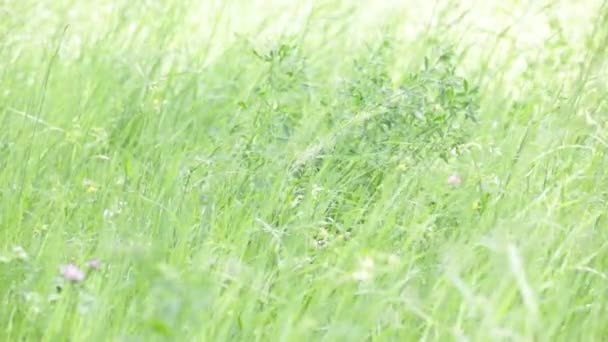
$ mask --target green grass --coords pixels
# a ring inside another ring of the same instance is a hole
[[[0,1],[0,341],[370,341],[391,340],[526,341],[600,341],[608,339],[608,224],[606,220],[608,179],[608,4],[601,1],[408,1],[398,2],[320,1]],[[72,283],[61,276],[60,267],[72,263],[88,272],[84,281]],[[85,266],[91,258],[102,261],[98,270]],[[461,184],[448,184],[451,175],[460,175]]]

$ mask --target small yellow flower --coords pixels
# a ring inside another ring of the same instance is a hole
[[[94,193],[98,191],[98,186],[93,181],[89,179],[85,179],[83,182],[84,185],[87,193]]]
[[[481,204],[479,200],[475,200],[472,204],[472,209],[475,210],[479,210],[481,208]]]

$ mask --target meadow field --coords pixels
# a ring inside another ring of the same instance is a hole
[[[0,341],[607,341],[608,335],[608,2],[604,0],[360,0],[0,0]]]

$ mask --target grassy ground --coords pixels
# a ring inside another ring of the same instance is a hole
[[[608,339],[608,240],[607,219],[608,5],[599,1],[281,1],[110,1],[0,1],[0,341],[315,341],[421,340],[504,341],[598,341]]]

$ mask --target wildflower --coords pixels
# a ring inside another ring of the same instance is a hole
[[[400,262],[400,257],[394,254],[390,254],[387,259],[388,259],[388,264],[391,265],[398,265]]]
[[[447,181],[448,183],[448,184],[456,186],[456,185],[460,185],[462,183],[462,179],[460,175],[456,174],[453,174],[449,176]]]
[[[369,257],[364,257],[360,262],[359,268],[352,273],[352,276],[354,280],[359,281],[365,281],[371,279],[373,275],[374,261],[373,259]]]
[[[364,269],[360,269],[352,273],[352,276],[354,280],[359,281],[365,281],[370,279],[371,277],[371,273]]]
[[[374,261],[373,259],[369,257],[365,257],[362,261],[361,259],[361,267],[365,269],[372,269],[374,266]]]
[[[97,270],[98,269],[101,267],[101,262],[97,259],[92,259],[88,261],[87,260],[87,265],[89,268]]]
[[[90,193],[94,193],[98,191],[98,187],[96,183],[93,181],[89,179],[85,179],[83,182],[84,187],[85,185],[86,191],[86,192]]]
[[[109,209],[104,209],[103,214],[103,218],[106,219],[111,219],[114,215],[114,213]]]
[[[66,265],[62,265],[60,269],[62,276],[67,280],[75,283],[84,281],[85,275],[84,271],[83,271],[73,264],[68,264]]]
[[[472,208],[473,210],[477,210],[481,209],[481,202],[479,200],[475,200],[472,204]]]
[[[153,107],[156,112],[158,112],[162,109],[163,101],[161,101],[161,100],[157,98],[153,100]]]
[[[26,260],[28,259],[28,255],[24,248],[20,246],[16,246],[13,248],[13,252],[16,258],[22,260]]]

